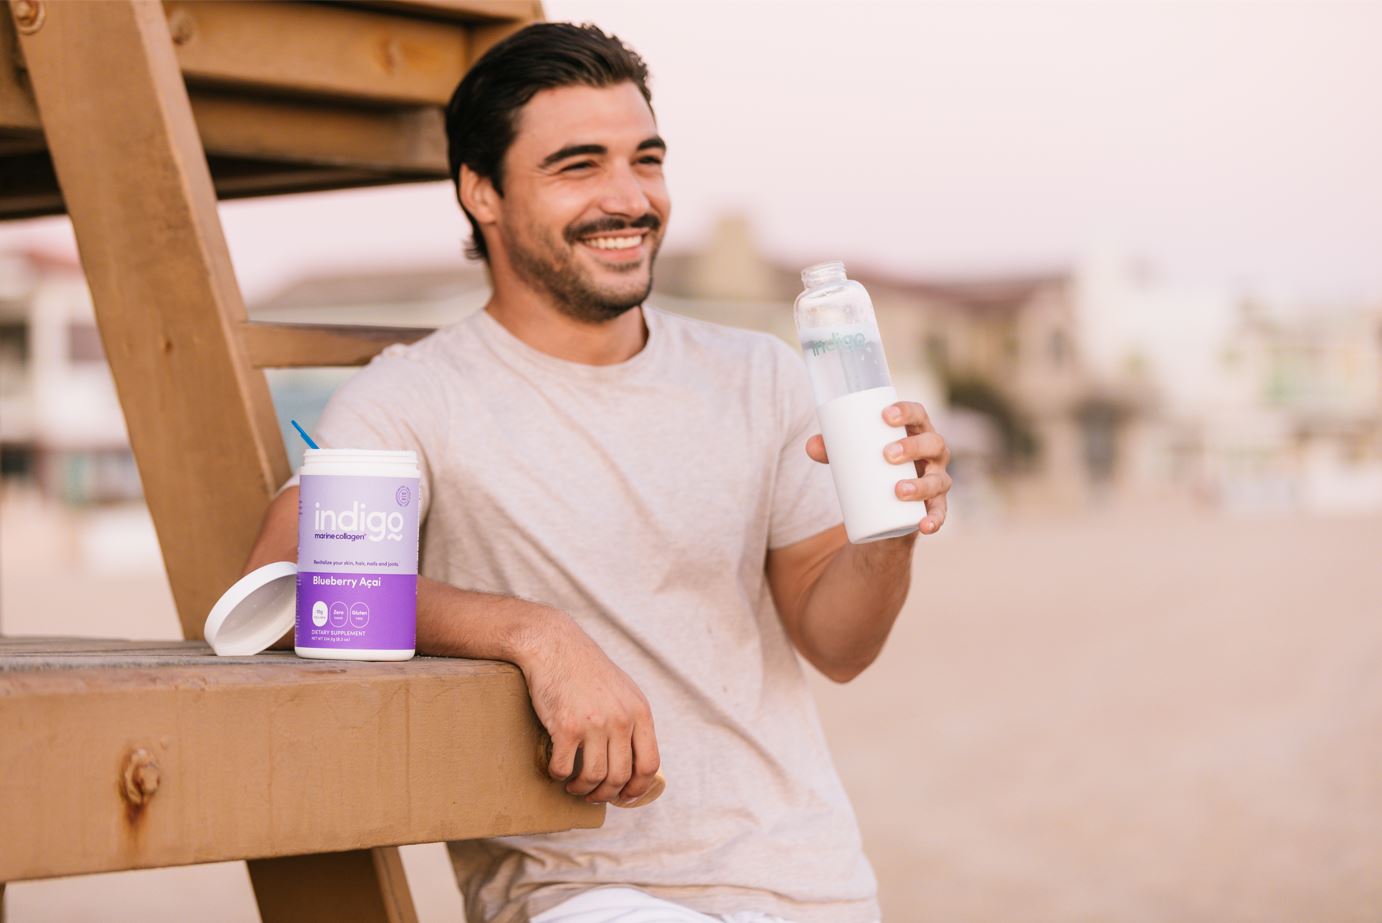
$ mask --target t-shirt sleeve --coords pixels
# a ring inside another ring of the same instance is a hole
[[[807,438],[819,431],[810,385],[803,362],[786,344],[774,340],[774,359],[777,388],[779,434],[777,466],[772,492],[768,548],[773,549],[783,547],[813,536],[842,522],[842,515],[828,466],[814,461],[804,452]]]
[[[444,457],[446,425],[445,397],[426,364],[406,356],[407,347],[393,346],[385,350],[335,391],[316,426],[313,439],[323,448],[342,448],[380,450],[411,450],[417,453],[420,468],[419,515],[425,518],[432,494],[434,472],[439,470]],[[296,485],[297,474],[284,487]]]

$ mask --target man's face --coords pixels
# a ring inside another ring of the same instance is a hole
[[[551,293],[560,309],[579,320],[598,323],[609,320],[644,302],[652,286],[652,267],[671,209],[663,175],[665,148],[648,105],[632,82],[604,88],[566,87],[538,92],[519,114],[516,136],[504,160],[503,195],[495,203],[496,235],[512,270],[532,287]]]

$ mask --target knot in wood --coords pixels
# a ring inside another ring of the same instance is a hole
[[[384,41],[381,58],[382,66],[386,73],[393,74],[398,71],[403,62],[403,50],[397,38],[390,36]]]
[[[123,795],[130,804],[136,806],[145,805],[156,793],[159,787],[161,775],[159,767],[147,750],[141,748],[135,750],[127,757],[123,772]]]
[[[41,0],[14,0],[13,11],[17,26],[22,33],[31,34],[35,32],[42,26],[45,16],[45,10]]]

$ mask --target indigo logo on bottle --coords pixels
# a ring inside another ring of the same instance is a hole
[[[833,333],[829,339],[818,339],[805,341],[802,346],[816,356],[823,352],[829,352],[837,350],[851,350],[863,348],[868,344],[868,338],[862,333],[847,334],[842,336],[838,333]]]
[[[411,491],[409,487],[405,485],[399,487],[395,493],[395,499],[399,507],[407,507],[411,499]]]
[[[321,508],[320,503],[314,504],[314,537],[320,539],[342,539],[352,541],[367,540],[373,542],[391,541],[398,542],[402,540],[405,521],[402,512],[371,511],[357,499],[347,509],[339,511]]]

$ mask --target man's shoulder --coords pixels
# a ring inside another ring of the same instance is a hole
[[[388,345],[338,387],[331,402],[339,407],[375,408],[386,407],[394,414],[427,416],[442,412],[455,394],[467,391],[465,377],[468,363],[454,358],[474,353],[474,349],[466,350],[474,335],[468,319],[442,327],[410,343],[396,343]]]
[[[682,350],[705,353],[709,356],[731,361],[740,360],[759,363],[770,361],[775,364],[792,355],[792,348],[776,335],[762,331],[745,329],[691,317],[649,305],[649,309],[656,313],[658,322],[674,345]]]
[[[390,344],[383,349],[363,368],[358,376],[377,379],[393,377],[407,378],[426,375],[430,372],[455,371],[464,366],[453,361],[456,355],[466,353],[468,346],[474,345],[477,338],[474,315],[457,322],[438,328],[411,342]]]

